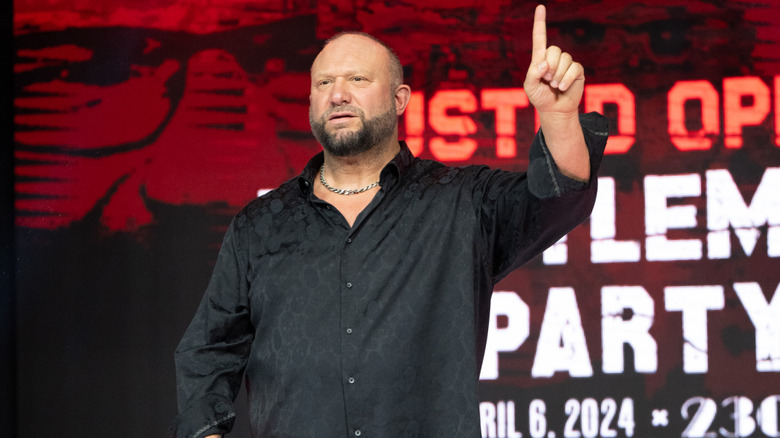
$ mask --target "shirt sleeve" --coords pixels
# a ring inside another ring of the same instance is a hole
[[[595,202],[598,178],[597,174],[608,136],[608,120],[597,112],[579,116],[590,159],[590,181],[580,181],[567,177],[559,171],[545,142],[543,132],[537,133],[529,152],[529,164],[527,172],[521,173],[483,168],[475,177],[474,198],[488,261],[494,284],[511,272],[539,254],[589,217]]]
[[[179,438],[198,438],[212,434],[225,434],[232,430],[235,414],[233,402],[239,390],[253,339],[253,333],[248,302],[248,284],[246,272],[246,255],[242,248],[240,235],[235,218],[224,238],[210,282],[197,311],[175,352],[175,359],[179,413],[171,426],[168,436]]]

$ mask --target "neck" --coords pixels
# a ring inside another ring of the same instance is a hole
[[[359,155],[346,157],[340,157],[329,154],[326,150],[324,157],[324,170],[326,179],[330,185],[343,189],[353,189],[360,188],[377,181],[383,168],[391,161],[400,150],[399,142],[394,138],[384,144],[376,147],[371,150]]]

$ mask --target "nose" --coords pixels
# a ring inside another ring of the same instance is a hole
[[[351,99],[351,95],[348,89],[347,83],[345,78],[341,77],[335,79],[332,87],[331,88],[331,94],[330,99],[332,105],[337,106],[345,103],[349,103]]]

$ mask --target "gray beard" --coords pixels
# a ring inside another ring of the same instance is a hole
[[[356,131],[332,134],[326,131],[325,118],[332,111],[326,112],[320,120],[315,120],[310,107],[309,118],[312,132],[318,141],[329,154],[340,157],[356,156],[371,150],[393,136],[397,128],[397,117],[394,102],[392,106],[384,113],[367,120],[363,111],[356,108],[346,106],[351,111],[357,114],[361,121],[362,127]],[[343,110],[346,107],[338,107]]]

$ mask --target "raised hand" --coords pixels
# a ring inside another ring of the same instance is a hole
[[[532,58],[524,84],[524,89],[530,101],[540,114],[547,112],[558,113],[576,113],[583,94],[584,84],[584,70],[581,64],[573,61],[572,56],[556,46],[547,46],[546,17],[546,8],[542,5],[538,5],[535,11],[532,35]]]
[[[538,112],[540,124],[547,145],[559,170],[565,175],[578,180],[587,181],[590,176],[590,168],[589,155],[579,121],[579,104],[583,96],[584,84],[584,71],[582,65],[573,61],[572,56],[555,46],[547,47],[546,18],[546,8],[540,4],[535,11],[532,35],[532,58],[524,84],[524,89],[529,100]]]

